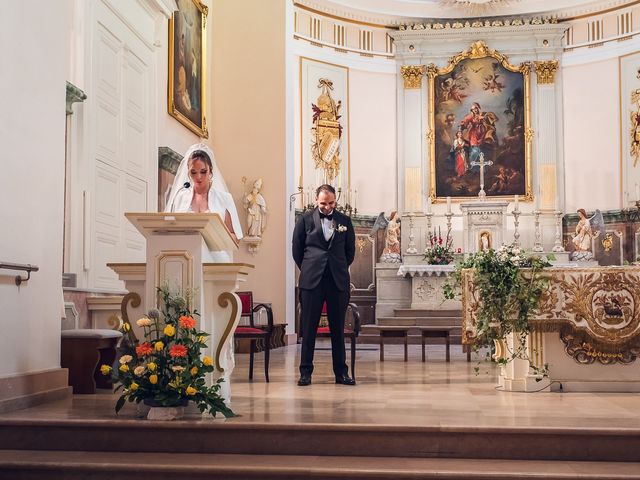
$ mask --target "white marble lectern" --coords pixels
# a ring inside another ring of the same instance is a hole
[[[230,377],[235,365],[233,354],[233,333],[239,321],[241,309],[240,301],[235,292],[254,265],[242,263],[213,263],[215,252],[238,250],[238,244],[229,232],[219,214],[207,213],[125,213],[126,217],[147,240],[146,253],[146,264],[122,263],[112,263],[108,264],[125,283],[125,288],[140,295],[142,301],[140,306],[130,311],[130,318],[137,319],[150,309],[157,307],[157,287],[168,285],[172,290],[194,292],[190,308],[200,313],[201,328],[211,334],[207,354],[213,358],[216,371],[208,380],[213,383],[215,377],[224,376],[221,393],[228,404],[230,400]]]

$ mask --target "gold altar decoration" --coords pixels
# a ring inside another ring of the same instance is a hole
[[[561,268],[547,268],[543,274],[549,278],[549,287],[541,300],[540,310],[530,319],[529,324],[533,332],[557,332],[565,345],[565,352],[583,365],[598,362],[605,365],[617,363],[628,364],[634,362],[640,354],[640,267]],[[463,344],[474,343],[475,326],[480,299],[473,282],[473,270],[464,270],[462,279],[463,327]]]
[[[318,87],[322,92],[313,106],[313,125],[311,129],[312,143],[311,150],[316,169],[320,169],[325,172],[327,180],[331,182],[340,172],[341,160],[341,143],[342,127],[340,123],[340,116],[341,101],[336,102],[332,97],[333,83],[330,79],[320,78]]]
[[[424,67],[421,65],[406,65],[401,67],[401,75],[404,81],[404,89],[417,89],[421,88],[423,73],[424,75]]]
[[[451,74],[460,62],[471,59],[480,59],[489,57],[497,60],[496,65],[500,65],[509,72],[519,73],[523,75],[524,137],[524,164],[523,169],[525,186],[524,193],[520,198],[526,201],[533,201],[532,176],[532,153],[533,141],[535,132],[531,126],[531,102],[530,83],[532,63],[527,61],[517,65],[511,64],[507,56],[496,50],[491,48],[483,41],[479,40],[472,43],[468,49],[453,56],[449,61],[448,65],[440,69],[434,64],[429,64],[423,67],[428,79],[428,117],[427,142],[430,154],[430,178],[431,192],[430,197],[434,203],[443,197],[436,192],[436,145],[437,141],[436,120],[436,78],[440,76]]]
[[[558,69],[559,63],[557,60],[552,60],[548,61],[534,61],[537,78],[537,84],[553,84],[555,81],[555,74]]]

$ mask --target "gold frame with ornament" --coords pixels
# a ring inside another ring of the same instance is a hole
[[[523,74],[524,96],[524,135],[525,147],[524,151],[525,159],[525,190],[524,197],[519,197],[525,201],[533,201],[532,174],[532,147],[534,132],[531,126],[531,74],[532,66],[531,62],[524,62],[519,65],[514,65],[510,63],[507,56],[489,47],[482,41],[477,41],[471,44],[470,48],[452,57],[446,67],[439,68],[433,63],[426,66],[426,73],[428,80],[428,103],[427,107],[428,129],[426,136],[430,157],[430,196],[434,204],[443,200],[447,197],[436,195],[436,180],[435,107],[435,81],[437,76],[450,74],[458,64],[464,60],[491,57],[499,61],[501,66],[511,72]],[[463,201],[472,200],[474,196],[452,197]],[[494,197],[486,196],[489,198],[510,199],[508,194]]]
[[[173,14],[169,21],[169,34],[168,51],[169,55],[168,64],[168,88],[167,92],[168,100],[168,113],[190,130],[202,138],[209,138],[206,117],[206,83],[207,85],[206,68],[206,27],[208,12],[208,7],[199,0],[178,0],[178,2],[192,2],[195,7],[198,11],[200,16],[200,47],[201,58],[195,60],[199,63],[200,88],[198,93],[200,101],[199,110],[196,121],[188,116],[188,112],[182,111],[176,100],[178,95],[174,92],[175,84],[175,79],[177,75],[175,61],[175,42],[176,16],[179,12],[179,10]]]

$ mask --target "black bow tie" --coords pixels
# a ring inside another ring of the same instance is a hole
[[[333,219],[333,213],[329,214],[328,215],[321,212],[319,212],[320,218],[321,220],[325,218],[332,222]]]

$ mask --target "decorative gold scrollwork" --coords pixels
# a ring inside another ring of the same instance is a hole
[[[404,80],[404,85],[405,89],[417,89],[421,88],[422,77],[424,74],[424,67],[421,65],[406,65],[401,67],[401,74]]]
[[[126,334],[129,338],[132,345],[138,344],[139,342],[130,322],[127,311],[127,306],[130,301],[133,308],[137,308],[141,302],[141,298],[139,294],[135,292],[128,292],[123,298],[121,304],[121,312],[122,320],[123,324],[128,324],[129,328],[125,330]]]
[[[223,347],[233,328],[234,323],[239,311],[239,304],[237,296],[230,292],[224,292],[219,295],[218,301],[219,306],[225,308],[231,305],[232,311],[229,320],[217,347],[215,358],[215,364],[216,368],[219,372],[224,373],[224,369],[220,365],[220,355]]]
[[[548,61],[535,61],[535,68],[537,76],[537,80],[538,84],[553,84],[555,80],[555,74],[558,69],[559,64],[557,60],[552,60]]]

